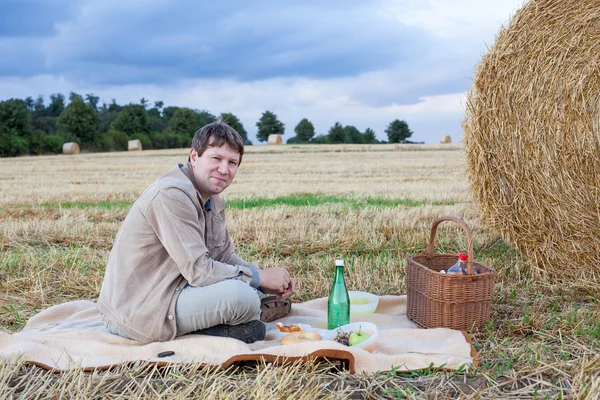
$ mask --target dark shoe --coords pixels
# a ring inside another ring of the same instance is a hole
[[[291,309],[291,303],[289,299],[283,300],[276,300],[276,296],[269,296],[261,299],[261,313],[260,320],[264,322],[270,322],[284,317],[288,315]]]
[[[205,329],[192,332],[195,334],[233,338],[240,340],[246,343],[251,343],[265,339],[266,328],[262,321],[254,320],[249,322],[236,325],[231,325],[221,324]]]

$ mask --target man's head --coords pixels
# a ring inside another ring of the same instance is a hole
[[[195,133],[192,143],[192,149],[195,149],[200,157],[208,147],[220,147],[225,144],[233,150],[239,152],[239,163],[241,163],[244,150],[244,141],[237,131],[228,125],[219,117],[215,122],[205,125]]]
[[[189,159],[196,184],[204,201],[214,194],[219,194],[230,185],[234,178],[238,167],[241,162],[244,150],[244,142],[240,135],[232,128],[219,118],[216,122],[206,125],[195,133],[190,151]]]

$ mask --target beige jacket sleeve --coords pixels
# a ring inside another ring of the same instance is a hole
[[[146,218],[169,255],[175,262],[184,278],[193,286],[207,286],[228,279],[238,279],[243,280],[255,287],[259,286],[258,273],[254,267],[250,266],[232,251],[222,262],[209,257],[209,250],[206,244],[205,222],[203,213],[198,210],[186,192],[175,187],[169,187],[159,191],[149,204],[146,210]]]

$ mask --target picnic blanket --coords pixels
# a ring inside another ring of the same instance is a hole
[[[96,302],[85,300],[74,301],[53,306],[32,317],[20,331],[12,334],[0,332],[0,358],[13,362],[22,361],[58,372],[80,367],[86,370],[111,368],[118,365],[142,361],[161,365],[171,363],[200,363],[204,365],[228,367],[237,362],[259,360],[276,363],[281,363],[318,358],[341,360],[351,373],[368,373],[388,371],[412,371],[434,367],[452,370],[476,364],[476,353],[466,333],[445,328],[419,329],[406,316],[406,296],[380,296],[378,306],[374,314],[352,317],[352,322],[366,321],[377,324],[379,335],[376,348],[371,353],[359,348],[349,347],[331,340],[325,340],[288,345],[281,345],[282,334],[276,327],[275,322],[303,324],[315,329],[326,329],[327,309],[327,297],[294,304],[289,315],[272,323],[264,341],[247,344],[235,339],[200,335],[185,335],[166,342],[143,343],[113,335],[104,327]],[[158,354],[167,351],[175,352],[172,356],[159,358]]]

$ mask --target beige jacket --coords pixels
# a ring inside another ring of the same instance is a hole
[[[211,196],[212,211],[205,211],[189,166],[178,164],[146,189],[132,206],[117,235],[109,258],[98,302],[98,306],[103,315],[124,334],[141,342],[164,341],[173,339],[176,335],[175,307],[178,296],[186,285],[204,286],[228,279],[244,280],[256,288],[260,284],[256,265],[245,262],[234,251],[225,223],[225,204],[219,196]]]

